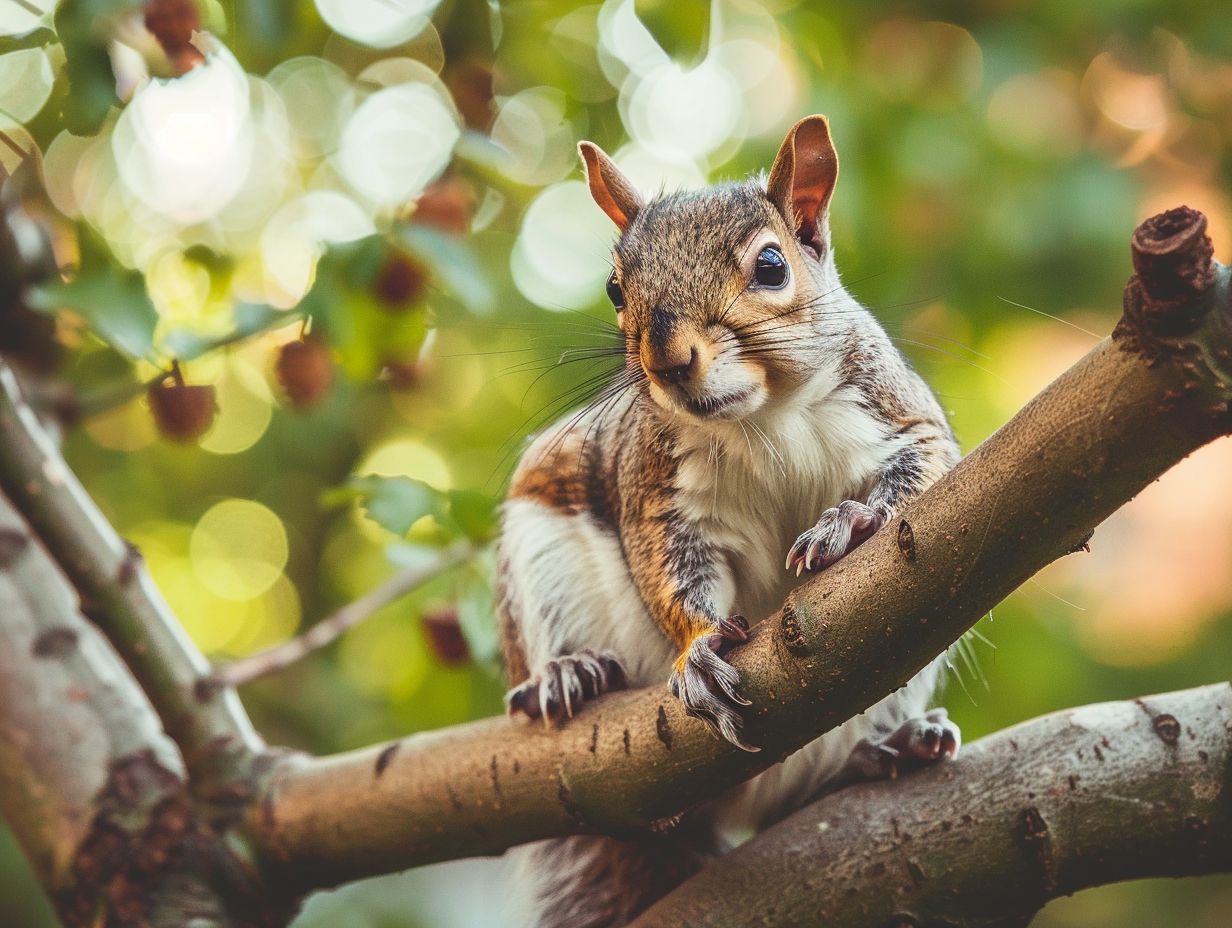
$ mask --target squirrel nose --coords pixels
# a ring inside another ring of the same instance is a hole
[[[648,371],[657,378],[672,384],[681,384],[693,378],[698,368],[698,350],[695,344],[689,347],[688,359],[681,363],[681,356],[657,358],[655,365],[648,365]]]

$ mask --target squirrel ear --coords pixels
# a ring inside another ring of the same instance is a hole
[[[629,180],[599,147],[588,141],[582,141],[577,148],[584,162],[587,180],[592,197],[600,207],[622,231],[635,216],[642,206],[642,198]]]
[[[767,185],[767,193],[771,201],[794,228],[799,240],[821,255],[825,245],[827,208],[838,175],[838,158],[831,139],[827,119],[822,115],[812,115],[798,121],[788,133],[775,160]]]

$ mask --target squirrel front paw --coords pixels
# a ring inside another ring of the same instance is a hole
[[[510,716],[523,715],[532,720],[542,718],[545,727],[573,716],[575,711],[585,700],[594,698],[604,693],[627,688],[627,679],[623,666],[615,656],[607,652],[599,653],[586,649],[570,655],[549,660],[540,672],[508,691],[504,699]]]
[[[789,551],[786,562],[787,570],[795,569],[797,577],[804,570],[819,571],[835,563],[870,537],[886,520],[884,516],[863,503],[847,500],[825,511],[815,525],[800,535]]]
[[[678,660],[669,678],[669,687],[672,693],[682,701],[688,714],[703,720],[720,736],[746,751],[754,752],[761,749],[745,743],[739,735],[743,724],[738,708],[752,704],[738,692],[739,674],[723,657],[733,646],[748,640],[748,624],[743,616],[734,615],[717,623],[714,627],[695,636]]]

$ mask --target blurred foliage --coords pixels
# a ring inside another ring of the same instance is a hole
[[[624,0],[603,3],[385,0],[150,0],[23,0],[0,5],[0,156],[10,225],[50,229],[49,250],[63,271],[27,291],[31,311],[0,301],[0,346],[38,379],[71,388],[54,407],[71,420],[65,452],[110,518],[138,545],[193,638],[220,661],[279,641],[455,537],[490,538],[495,503],[527,433],[592,393],[614,364],[603,287],[611,231],[579,183],[574,143],[593,138],[647,189],[695,185],[767,168],[786,127],[809,111],[829,113],[843,166],[831,221],[844,278],[935,386],[970,449],[1112,327],[1126,273],[1128,233],[1139,218],[1181,202],[1207,211],[1218,256],[1228,259],[1232,123],[1232,19],[1216,4],[1187,0],[884,3],[721,0],[713,5]],[[969,738],[1056,708],[1227,679],[1232,643],[1232,454],[1226,442],[1196,455],[1099,529],[1090,554],[1073,555],[1029,583],[980,625],[979,668],[958,660],[948,702]],[[246,702],[269,739],[325,753],[501,711],[487,553],[356,627],[339,645],[245,691]],[[312,899],[301,925],[492,924],[503,893],[488,864],[470,862],[358,885]],[[1225,926],[1232,917],[1232,881],[1212,879],[1103,888],[1050,906],[1040,926]],[[47,925],[49,916],[15,847],[0,837],[0,924]],[[177,399],[153,392],[178,383],[212,387],[211,418],[169,442]]]

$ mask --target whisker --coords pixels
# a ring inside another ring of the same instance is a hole
[[[997,297],[1002,301],[1008,304],[1037,314],[1070,327],[1097,340],[1101,340],[1102,336],[1092,332],[1076,324],[1071,321],[1044,311],[1009,299],[1004,297]]]

